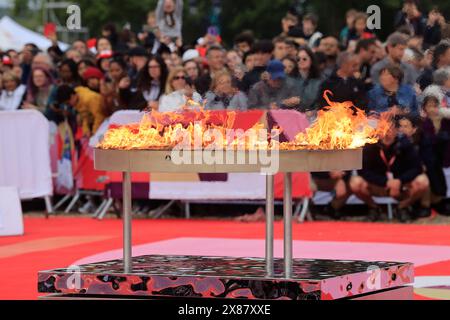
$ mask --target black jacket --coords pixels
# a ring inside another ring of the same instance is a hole
[[[337,74],[335,70],[322,84],[319,90],[318,103],[319,106],[322,107],[328,106],[328,104],[323,97],[324,90],[328,90],[332,92],[334,96],[330,96],[330,100],[337,102],[341,102],[352,101],[355,106],[359,108],[365,110],[368,103],[368,100],[366,96],[366,88],[364,82],[360,80],[353,77],[346,79],[340,78]]]
[[[359,171],[359,175],[363,177],[367,182],[381,187],[385,187],[387,183],[387,179],[388,167],[381,157],[380,150],[384,150],[385,155],[388,162],[395,156],[396,158],[391,168],[394,178],[401,180],[402,184],[406,184],[411,182],[419,175],[423,173],[422,164],[420,158],[416,149],[410,141],[404,137],[398,137],[392,146],[386,147],[380,142],[376,144],[366,145],[363,152],[363,169]]]
[[[254,85],[260,81],[261,81],[261,77],[262,73],[266,71],[266,66],[262,66],[264,67],[256,67],[244,76],[241,82],[238,87],[242,91],[246,93],[248,93],[252,87]]]

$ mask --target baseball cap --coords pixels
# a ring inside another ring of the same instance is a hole
[[[284,67],[283,63],[279,60],[271,60],[268,65],[267,67],[267,71],[270,75],[273,80],[283,79],[286,78],[285,70]]]
[[[187,62],[187,61],[195,59],[199,57],[200,56],[199,52],[195,49],[189,49],[183,54],[182,59],[183,62]]]

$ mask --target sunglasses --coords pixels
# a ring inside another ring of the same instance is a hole
[[[173,80],[185,80],[187,79],[183,76],[176,76],[178,77],[174,77]]]

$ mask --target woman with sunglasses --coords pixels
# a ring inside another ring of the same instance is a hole
[[[298,67],[299,77],[297,78],[298,90],[298,94],[301,98],[299,109],[302,112],[307,112],[315,109],[316,98],[317,99],[322,81],[320,74],[319,67],[316,58],[314,54],[310,49],[306,47],[299,48],[298,57]]]
[[[169,75],[166,86],[165,94],[161,97],[159,105],[159,112],[170,112],[179,110],[188,107],[195,106],[195,105],[199,106],[201,102],[201,97],[194,89],[192,81],[188,79],[186,74],[184,68],[180,66],[173,69]]]

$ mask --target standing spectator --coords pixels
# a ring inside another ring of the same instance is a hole
[[[368,94],[369,99],[368,110],[380,113],[390,110],[395,114],[407,114],[409,113],[418,114],[418,109],[416,95],[413,87],[402,83],[403,77],[403,71],[396,65],[389,65],[381,70],[379,75],[380,83],[376,85]]]
[[[154,55],[150,58],[144,68],[139,73],[137,79],[137,84],[136,89],[131,88],[131,81],[129,77],[123,78],[119,84],[120,100],[126,109],[143,109],[158,110],[159,100],[164,92],[167,81],[169,71],[163,59],[159,56]]]
[[[273,43],[269,40],[261,40],[256,43],[253,49],[254,55],[254,65],[253,69],[246,74],[243,79],[240,87],[243,92],[249,92],[252,86],[261,80],[262,73],[266,71],[268,63],[272,59],[272,55],[274,48]]]
[[[433,76],[434,72],[438,69],[443,68],[450,66],[450,42],[446,41],[441,41],[433,50],[433,56],[432,63],[431,67],[425,69],[418,79],[417,81],[422,91],[427,87],[433,84]]]
[[[315,56],[313,52],[307,47],[303,47],[299,50],[298,57],[298,68],[299,72],[298,83],[298,94],[300,98],[300,106],[299,111],[306,112],[315,109],[315,105],[319,94],[319,90],[322,82],[320,75],[319,67]]]
[[[168,77],[164,95],[161,96],[159,106],[159,112],[170,112],[179,110],[189,106],[189,104],[193,102],[194,105],[200,105],[201,100],[201,96],[196,92],[194,90],[192,81],[187,82],[187,75],[182,67],[175,67],[170,73]]]
[[[107,52],[107,51],[111,52],[113,51],[113,47],[110,40],[108,38],[104,37],[101,37],[97,39],[96,46],[96,53]]]
[[[228,72],[224,71],[225,72],[220,73],[213,79],[211,91],[207,92],[205,96],[206,104],[205,108],[209,110],[223,110],[227,109],[238,110],[247,110],[247,99],[246,95],[239,91],[237,87],[233,87],[232,80],[232,76]]]
[[[288,78],[287,77],[284,70],[284,66],[280,60],[271,60],[267,67],[268,79],[260,81],[253,86],[249,93],[249,108],[269,109],[298,109],[300,102],[300,98],[298,95],[295,80]]]
[[[27,88],[27,95],[25,100],[22,106],[23,109],[33,109],[45,113],[46,108],[49,103],[50,96],[54,89],[54,80],[52,76],[48,70],[41,68],[35,68],[32,72]]]
[[[183,0],[159,0],[157,5],[156,12],[156,17],[158,28],[162,35],[170,38],[174,41],[181,39],[182,35],[183,4]]]
[[[355,52],[358,56],[361,62],[361,66],[359,72],[359,79],[364,82],[367,91],[372,88],[372,80],[370,76],[372,63],[375,57],[376,52],[377,48],[374,39],[362,39],[357,42]]]
[[[82,78],[84,73],[88,67],[96,67],[96,65],[93,60],[89,59],[83,59],[77,64],[78,76]]]
[[[21,62],[22,74],[21,83],[25,85],[28,83],[28,80],[30,76],[31,70],[31,66],[33,59],[37,54],[39,51],[38,47],[34,44],[30,43],[26,44],[25,44],[23,49],[21,53],[22,63]]]
[[[282,18],[281,24],[282,28],[282,34],[281,32],[280,36],[286,37],[291,29],[297,26],[298,26],[299,22],[298,17],[295,15],[289,12],[288,12],[285,17]]]
[[[350,185],[352,192],[369,206],[369,219],[373,221],[378,220],[381,210],[372,198],[375,197],[391,197],[399,201],[397,217],[401,222],[407,222],[411,217],[411,206],[422,199],[427,191],[429,184],[428,178],[424,174],[419,156],[413,144],[406,138],[397,137],[398,131],[397,127],[393,125],[382,140],[378,144],[366,145],[363,152],[363,169],[359,171],[359,176],[352,177],[350,181]]]
[[[426,19],[423,15],[419,10],[417,0],[403,0],[403,6],[402,10],[397,13],[395,17],[394,26],[395,29],[399,29],[400,27],[405,26],[410,30],[410,34],[414,35],[418,35],[422,36],[424,34],[426,23]]]
[[[83,58],[85,58],[89,56],[90,54],[87,47],[86,43],[82,40],[75,40],[73,43],[71,48],[74,50],[78,51],[82,57]]]
[[[74,88],[80,85],[81,85],[81,79],[78,73],[78,69],[77,65],[74,61],[70,60],[64,60],[59,67],[60,83],[60,84],[64,84],[72,86]]]
[[[360,66],[360,60],[355,54],[344,52],[339,55],[337,62],[337,69],[332,74],[332,75],[323,82],[319,91],[319,95],[327,90],[331,91],[333,94],[332,100],[336,102],[341,102],[352,101],[354,105],[360,108],[364,108],[367,104],[365,84],[354,76],[359,72]],[[319,106],[324,107],[328,105],[328,104],[323,97],[319,97]]]
[[[88,67],[84,73],[83,75],[83,79],[86,86],[86,87],[95,92],[100,93],[100,86],[102,81],[104,80],[105,76],[100,69],[93,67]]]
[[[408,64],[402,61],[407,47],[407,37],[403,34],[397,32],[390,35],[387,40],[387,57],[375,64],[372,68],[371,73],[371,77],[374,84],[379,84],[379,78],[380,70],[386,67],[387,65],[394,64],[398,66],[403,70],[404,76],[403,82],[406,84],[412,85],[416,82],[415,73],[412,67]]]
[[[138,74],[146,67],[148,60],[148,55],[145,49],[141,47],[135,47],[130,50],[128,55],[130,59],[130,64],[129,75],[132,83],[132,87],[135,88],[136,87]]]
[[[445,67],[447,68],[442,68],[437,70],[434,74],[434,84],[426,88],[423,93],[423,98],[431,95],[436,97],[440,102],[440,107],[439,111],[442,116],[446,118],[450,118],[450,67]]]
[[[156,12],[152,10],[152,11],[148,12],[146,24],[143,27],[143,28],[142,32],[138,34],[138,39],[142,42],[144,47],[148,50],[152,50],[154,47],[157,41],[159,34],[158,26],[156,16]]]
[[[304,16],[302,21],[303,31],[303,37],[307,42],[308,46],[311,48],[316,48],[319,44],[320,40],[323,36],[322,32],[317,31],[318,23],[318,17],[314,14],[311,13]]]
[[[425,61],[424,60],[425,56],[423,52],[419,49],[415,48],[408,48],[405,55],[404,60],[404,61],[412,66],[414,73],[414,77],[418,79],[424,70],[425,65]]]
[[[14,73],[10,72],[3,73],[2,81],[3,85],[3,89],[0,96],[0,111],[10,111],[17,110],[22,104],[26,91],[26,86],[21,84],[19,79]]]
[[[111,61],[109,74],[111,78],[105,80],[100,83],[100,92],[104,100],[104,112],[105,116],[109,117],[115,112],[119,110],[123,107],[120,100],[119,91],[119,84],[122,79],[127,78],[127,65],[123,59],[116,57]]]

